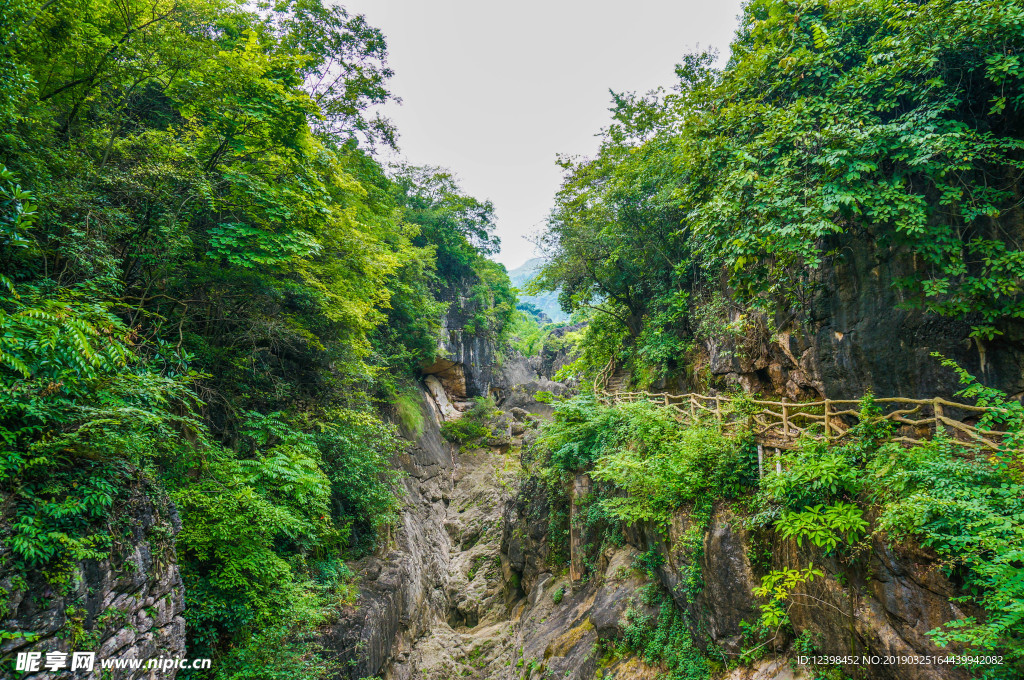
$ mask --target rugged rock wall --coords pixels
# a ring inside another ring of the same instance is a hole
[[[575,349],[570,339],[571,335],[582,331],[586,324],[582,323],[553,329],[547,338],[540,352],[539,360],[538,373],[548,379],[553,380],[556,373],[562,368],[573,361],[576,357]]]
[[[13,657],[19,652],[42,652],[44,661],[48,652],[61,652],[94,651],[97,659],[140,659],[185,657],[184,592],[176,561],[174,537],[181,528],[177,512],[165,493],[140,480],[110,522],[116,539],[109,558],[101,561],[88,560],[71,565],[66,587],[51,584],[43,573],[31,573],[25,582],[10,570],[5,541],[0,541],[0,592],[7,604],[1,611],[0,629],[14,634],[29,633],[40,636],[32,643],[20,637],[1,640],[0,657]],[[79,672],[74,677],[83,680],[142,678],[151,676],[151,671],[111,670],[104,676],[98,660],[92,673]],[[57,673],[44,670],[22,676],[26,680],[59,677]],[[174,680],[176,670],[160,671],[160,680]]]
[[[481,311],[480,303],[471,296],[471,284],[464,282],[452,287],[445,296],[449,306],[443,319],[437,357],[433,364],[423,367],[423,374],[436,376],[444,386],[451,400],[456,403],[473,398],[490,394],[492,386],[501,373],[494,340],[496,335],[492,330],[476,328],[473,320]]]
[[[795,399],[827,396],[833,399],[858,398],[871,389],[877,396],[948,397],[958,389],[956,376],[930,355],[934,351],[952,359],[989,385],[1019,397],[1024,391],[1024,326],[1018,323],[1002,327],[1003,334],[990,342],[971,338],[971,325],[980,319],[955,320],[908,308],[906,296],[894,283],[913,272],[913,262],[895,250],[864,241],[850,242],[815,274],[801,306],[780,311],[771,321],[748,312],[741,337],[722,331],[704,339],[705,359],[709,373],[752,392],[773,393]],[[738,321],[741,312],[734,309],[729,317],[716,320],[721,324]]]
[[[402,432],[413,445],[396,463],[408,475],[403,481],[405,495],[400,524],[383,552],[354,565],[360,577],[360,594],[357,606],[348,608],[321,641],[343,668],[337,677],[355,680],[376,675],[419,638],[432,629],[439,614],[448,611],[450,599],[444,586],[448,577],[452,541],[444,526],[451,495],[456,462],[451,445],[441,438],[438,423],[423,394],[421,404],[424,420],[422,432]]]
[[[813,561],[826,575],[795,590],[790,614],[796,634],[807,632],[821,655],[936,656],[960,653],[956,648],[937,648],[926,632],[965,614],[950,599],[961,593],[942,575],[936,555],[912,546],[891,547],[881,538],[873,539],[870,550],[848,565],[791,541],[755,535],[725,503],[714,508],[699,551],[686,548],[685,534],[691,527],[687,510],[678,510],[666,531],[654,526],[636,526],[627,531],[625,547],[609,549],[594,558],[584,585],[574,585],[565,574],[553,578],[545,558],[550,554],[548,530],[550,506],[531,478],[505,512],[503,548],[531,603],[541,602],[539,591],[567,588],[566,606],[555,608],[533,623],[520,626],[529,657],[543,659],[544,670],[553,670],[557,676],[590,680],[600,668],[591,651],[600,640],[613,641],[623,637],[622,614],[628,605],[650,615],[638,596],[643,581],[632,567],[637,556],[652,550],[662,558],[653,575],[685,612],[694,642],[712,657],[736,659],[751,642],[744,640],[745,625],[758,619],[758,600],[752,593],[767,571],[785,568],[802,569]],[[963,680],[970,677],[965,666],[917,665],[888,666],[879,664],[855,669],[858,677],[874,680],[923,680],[927,678]],[[758,678],[791,677],[789,668],[774,661],[788,658],[792,638],[781,631],[765,648],[768,658],[742,672]],[[695,559],[702,583],[697,596],[689,600],[685,581]],[[621,662],[613,669],[604,668],[605,677],[631,677],[644,666],[634,662],[628,674]],[[567,646],[564,636],[572,630],[580,634]]]
[[[936,555],[912,546],[891,547],[882,537],[874,537],[868,551],[847,564],[832,556],[826,557],[809,543],[800,548],[795,541],[754,535],[725,502],[714,508],[697,562],[704,585],[692,603],[686,599],[682,582],[692,555],[681,549],[690,519],[685,509],[677,511],[666,533],[648,525],[629,532],[628,539],[643,550],[654,547],[665,561],[655,572],[680,607],[689,612],[695,642],[705,647],[713,644],[728,655],[738,655],[743,647],[743,621],[751,623],[758,617],[758,601],[752,593],[768,570],[803,569],[812,563],[825,572],[825,576],[798,588],[792,598],[795,603],[789,612],[796,634],[808,631],[821,654],[838,656],[850,654],[916,656],[956,654],[959,650],[938,648],[925,633],[964,614],[950,599],[960,593],[941,573]],[[964,667],[939,665],[873,666],[863,669],[862,677],[882,680],[944,678],[961,680],[970,676]],[[772,651],[784,651],[790,641],[780,631]],[[761,559],[752,564],[751,556]]]
[[[429,408],[425,393],[423,411],[432,414],[421,433],[405,432],[416,444],[398,463],[408,474],[402,522],[386,552],[359,564],[362,591],[358,605],[345,613],[324,641],[346,665],[339,677],[354,680],[375,675],[391,680],[448,680],[452,678],[537,680],[541,678],[654,680],[660,672],[615,646],[626,634],[628,608],[649,616],[658,613],[641,595],[652,581],[635,567],[641,555],[659,554],[661,564],[652,571],[653,581],[685,611],[694,643],[715,658],[734,661],[750,644],[744,629],[760,616],[753,590],[769,570],[806,567],[811,561],[826,574],[796,591],[790,614],[796,634],[806,633],[821,654],[944,655],[958,650],[936,648],[926,632],[963,613],[950,600],[959,593],[941,574],[936,556],[912,547],[892,548],[880,538],[849,564],[775,537],[773,532],[753,532],[730,505],[715,506],[697,551],[685,537],[690,528],[688,511],[679,509],[667,529],[643,525],[627,530],[625,544],[574,562],[586,575],[573,581],[564,560],[553,560],[551,533],[573,511],[552,503],[545,486],[530,473],[530,457],[521,458],[520,444],[533,438],[536,417],[514,403],[546,408],[531,397],[544,382],[528,359],[506,361],[501,379],[524,393],[505,392],[505,405],[516,421],[481,449],[456,451],[439,436],[440,410]],[[794,637],[781,631],[764,646],[765,658],[715,677],[733,680],[781,680],[808,676],[789,665]],[[923,679],[966,680],[962,666],[875,666],[857,670],[867,680]],[[686,581],[695,566],[702,582],[695,596],[688,598]],[[578,535],[576,545],[593,542],[592,536]]]
[[[359,663],[340,677],[361,678],[372,672],[388,680],[518,680],[556,677],[579,680],[593,678],[599,669],[607,679],[654,680],[657,671],[632,658],[604,659],[600,641],[619,638],[622,615],[644,582],[629,567],[638,552],[630,546],[608,553],[602,579],[594,578],[585,586],[572,586],[566,574],[553,574],[543,559],[547,524],[539,516],[530,521],[532,539],[526,543],[510,534],[510,525],[520,522],[515,510],[525,502],[519,486],[523,474],[519,464],[518,435],[506,444],[467,448],[456,453],[449,500],[441,517],[421,504],[410,508],[402,530],[413,524],[422,528],[409,534],[411,541],[398,537],[401,554],[392,551],[386,558],[401,564],[414,562],[414,547],[434,529],[424,526],[433,522],[447,537],[431,547],[448,567],[428,572],[425,578],[437,597],[426,599],[411,596],[421,587],[409,588],[398,578],[384,578],[373,569],[365,571],[364,593],[358,609],[337,626],[336,643],[349,631],[347,648],[360,654]],[[522,578],[524,558],[538,570]],[[535,485],[526,495],[543,498]],[[529,422],[529,416],[517,411],[520,423]]]
[[[474,397],[492,396],[507,409],[518,407],[541,413],[550,413],[551,409],[532,398],[538,392],[551,392],[560,396],[568,387],[564,384],[553,380],[556,372],[573,359],[571,343],[567,341],[566,336],[581,329],[583,324],[555,329],[548,338],[538,357],[524,357],[507,348],[500,351],[495,345],[496,333],[492,330],[478,329],[472,324],[481,304],[471,297],[469,284],[453,287],[448,294],[450,306],[442,322],[441,336],[436,359],[421,369],[427,379],[426,385],[439,412],[446,418],[456,417],[457,413],[466,410]]]

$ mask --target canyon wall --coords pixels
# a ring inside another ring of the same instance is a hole
[[[934,351],[957,362],[986,384],[1018,397],[1024,394],[1024,324],[1013,322],[1000,325],[1001,334],[990,340],[971,337],[972,327],[983,320],[969,316],[963,319],[947,318],[915,308],[897,282],[914,271],[914,262],[895,248],[859,240],[847,242],[839,253],[811,273],[801,301],[780,308],[773,316],[739,309],[710,311],[698,305],[695,314],[717,316],[712,323],[723,328],[731,323],[742,332],[711,332],[701,339],[703,366],[714,379],[742,387],[745,391],[801,399],[856,399],[871,390],[876,396],[900,396],[916,398],[949,397],[959,389],[956,375],[931,355]]]
[[[143,678],[151,676],[151,671],[115,669],[102,672],[99,659],[185,658],[184,590],[177,565],[174,538],[181,527],[177,512],[164,492],[140,477],[126,492],[109,521],[114,540],[109,557],[101,560],[88,559],[67,565],[62,574],[31,572],[26,575],[12,569],[7,538],[11,527],[0,523],[0,532],[5,534],[0,542],[0,593],[7,602],[0,614],[0,628],[10,634],[3,639],[0,656],[13,659],[19,652],[40,652],[45,663],[47,652],[63,652],[70,661],[72,652],[95,652],[96,660],[93,672],[78,672],[74,677],[84,680]],[[23,680],[39,680],[58,677],[58,673],[45,670],[21,676]],[[161,680],[174,680],[177,670],[159,671]]]

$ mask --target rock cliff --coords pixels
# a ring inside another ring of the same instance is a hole
[[[0,611],[0,628],[15,636],[3,639],[0,656],[13,657],[19,652],[40,652],[44,661],[48,652],[61,652],[94,651],[97,659],[93,672],[77,671],[77,680],[125,680],[152,676],[152,671],[117,669],[102,671],[100,659],[185,658],[184,592],[176,561],[174,538],[181,526],[175,508],[165,494],[153,485],[141,479],[130,490],[108,522],[115,539],[109,558],[72,563],[58,581],[36,571],[24,579],[10,569],[4,541],[0,541],[0,593],[6,597],[6,607]],[[65,677],[45,669],[22,676],[23,680]],[[158,671],[161,680],[173,680],[177,670]]]
[[[425,375],[435,376],[443,386],[452,402],[459,406],[471,398],[491,395],[492,386],[500,375],[495,337],[499,329],[477,328],[475,324],[480,315],[486,316],[489,310],[471,295],[472,286],[467,282],[449,287],[444,297],[449,306],[442,320],[440,338],[435,360],[421,369]]]
[[[403,432],[414,445],[395,462],[407,475],[403,481],[405,496],[400,523],[384,550],[355,564],[361,583],[358,606],[348,608],[325,636],[323,643],[345,667],[338,677],[356,679],[373,676],[392,663],[416,640],[432,630],[439,614],[449,609],[450,595],[444,588],[450,568],[451,537],[443,528],[451,498],[456,461],[451,446],[441,438],[438,421],[432,415],[424,393],[419,406],[424,416],[422,432]]]
[[[429,416],[422,431],[404,433],[415,445],[397,463],[408,473],[402,521],[387,550],[358,564],[362,584],[359,602],[338,621],[323,641],[346,665],[338,679],[443,680],[458,678],[537,680],[543,678],[653,680],[662,672],[624,648],[632,617],[656,622],[659,610],[650,597],[658,592],[679,611],[694,645],[712,660],[716,678],[723,680],[782,680],[810,677],[810,670],[792,663],[795,654],[946,655],[959,650],[936,648],[927,632],[963,614],[952,601],[960,592],[944,577],[936,555],[912,546],[891,546],[881,536],[851,562],[843,562],[760,529],[741,505],[718,503],[706,523],[694,528],[688,508],[677,509],[668,528],[644,524],[627,528],[620,544],[595,541],[601,522],[584,529],[575,503],[589,492],[586,480],[570,485],[574,502],[552,496],[531,468],[530,443],[536,432],[531,425],[552,412],[538,392],[566,393],[567,386],[550,381],[539,358],[509,357],[502,362],[451,334],[448,345],[453,357],[492,357],[493,363],[451,361],[445,370],[427,375],[421,411]],[[800,394],[833,384],[824,377],[800,383],[801,358],[809,375],[821,369],[821,348],[832,326],[823,331],[802,351],[791,336],[754,359],[718,356],[711,368],[722,372],[731,367],[738,383],[765,370],[768,384]],[[740,664],[741,654],[760,644],[749,636],[761,603],[753,592],[768,571],[806,566],[811,561],[826,574],[793,592],[792,630],[778,630]],[[470,384],[485,386],[514,421],[483,446],[459,449],[440,438],[440,423],[462,415],[458,402],[471,396]],[[966,669],[954,665],[891,666],[881,664],[854,669],[865,680],[966,680]],[[789,368],[756,368],[767,357]],[[914,313],[900,312],[904,324],[912,323]],[[914,351],[923,355],[932,345],[919,344]],[[564,554],[566,542],[574,546],[572,556]]]
[[[955,320],[913,308],[896,282],[914,272],[914,263],[897,249],[863,241],[845,243],[843,250],[811,274],[803,299],[781,308],[770,318],[758,312],[712,305],[708,299],[695,310],[695,317],[705,317],[716,330],[704,333],[702,366],[715,378],[749,391],[788,396],[792,399],[827,397],[834,399],[858,398],[870,390],[878,396],[899,396],[919,398],[948,397],[959,388],[955,374],[930,355],[934,351],[952,359],[989,385],[1019,397],[1024,391],[1024,326],[1008,323],[994,340],[971,338],[971,326],[980,319]]]
[[[794,632],[780,632],[760,650],[763,657],[734,677],[783,678],[794,671],[786,661],[792,654],[793,633],[810,641],[819,655],[929,656],[956,654],[963,650],[937,647],[925,633],[964,613],[950,600],[961,593],[942,574],[937,556],[914,546],[890,547],[881,536],[872,540],[870,551],[849,565],[816,552],[809,544],[800,549],[793,540],[767,539],[748,527],[748,517],[737,514],[725,503],[715,506],[697,550],[686,538],[692,522],[686,509],[677,510],[667,531],[650,524],[628,528],[623,546],[608,546],[600,554],[589,554],[586,578],[576,584],[549,562],[549,513],[554,510],[533,479],[526,479],[517,497],[506,507],[502,548],[531,605],[542,603],[543,595],[560,588],[565,593],[563,605],[532,611],[528,607],[518,628],[527,657],[540,660],[534,669],[570,678],[632,678],[644,666],[635,659],[601,655],[624,636],[623,612],[631,605],[648,616],[655,613],[643,603],[643,586],[652,582],[663,589],[683,612],[694,643],[712,659],[721,659],[724,667],[739,660],[742,649],[755,646],[746,636],[747,627],[757,619],[759,601],[752,592],[769,569],[802,568],[813,561],[826,575],[796,590],[790,615]],[[856,669],[859,677],[871,680],[926,679],[966,680],[971,675],[963,665],[876,665]],[[644,555],[657,555],[648,580],[638,568]],[[687,597],[688,583],[696,567],[700,585],[695,596]]]

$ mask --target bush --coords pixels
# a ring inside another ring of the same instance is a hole
[[[651,664],[663,664],[668,671],[665,680],[704,680],[710,676],[710,665],[708,660],[694,644],[683,615],[674,604],[670,596],[662,591],[656,594],[655,602],[659,604],[658,617],[653,617],[631,606],[626,609],[622,645]]]
[[[477,441],[491,435],[491,430],[485,426],[464,416],[458,420],[448,421],[442,424],[441,429],[441,433],[444,438],[453,443],[461,444],[473,441]]]
[[[727,498],[738,493],[755,482],[750,447],[744,440],[725,437],[713,426],[680,427],[671,410],[644,402],[618,406],[615,428],[606,442],[611,445],[595,462],[592,476],[595,480],[609,482],[626,494],[608,498],[602,501],[612,515],[627,523],[652,521],[667,525],[675,508],[706,496]]]
[[[381,530],[397,521],[400,504],[398,494],[401,488],[398,483],[404,474],[392,468],[391,459],[407,447],[408,443],[400,438],[394,427],[384,422],[374,414],[346,409],[336,409],[325,414],[325,423],[315,437],[330,481],[336,523],[349,532],[346,548],[353,557],[365,555],[376,547]]]
[[[944,436],[909,448],[884,441],[885,426],[866,422],[856,427],[846,445],[830,447],[818,442],[804,442],[800,448],[787,454],[784,473],[766,478],[764,503],[777,506],[776,530],[799,541],[805,538],[827,551],[853,560],[851,547],[869,529],[885,534],[890,541],[915,540],[939,553],[947,575],[964,584],[965,596],[955,599],[980,605],[987,613],[981,621],[972,616],[956,620],[928,633],[940,646],[957,641],[972,651],[1004,654],[1004,666],[987,669],[988,677],[1019,677],[1024,668],[1024,582],[1020,577],[1024,550],[1024,486],[1015,478],[1014,451],[982,454]],[[1006,439],[1015,448],[1021,432],[1020,406],[1010,403],[1000,413],[1009,432]],[[959,396],[973,396],[991,406],[1001,406],[1007,401],[992,390],[977,386],[969,375],[961,375],[970,386]],[[808,571],[774,572],[765,579],[812,580],[815,576]],[[867,525],[865,506],[875,506],[879,517],[872,528]],[[870,396],[861,408],[874,409]],[[775,619],[782,620],[779,607],[774,605]]]
[[[476,398],[473,405],[461,418],[443,423],[441,427],[441,433],[444,438],[452,443],[461,444],[479,441],[492,435],[492,431],[486,422],[498,413],[494,400],[490,396]]]

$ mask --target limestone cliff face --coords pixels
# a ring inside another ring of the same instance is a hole
[[[426,378],[426,387],[443,418],[457,417],[457,413],[467,409],[472,398],[491,395],[506,408],[519,407],[536,412],[551,412],[531,397],[539,390],[561,395],[567,386],[554,381],[555,373],[574,358],[570,344],[564,337],[583,328],[583,324],[555,329],[550,335],[539,357],[522,357],[509,348],[498,348],[496,341],[499,329],[477,327],[475,320],[481,312],[481,303],[470,295],[470,284],[464,283],[451,288],[446,295],[450,305],[442,321],[441,334],[435,360],[421,369]]]
[[[746,528],[744,518],[734,514],[725,502],[717,505],[703,534],[703,544],[697,561],[703,584],[697,596],[691,601],[685,596],[684,579],[692,555],[681,548],[690,520],[685,508],[677,511],[666,533],[648,525],[634,528],[626,537],[641,550],[655,548],[665,561],[655,572],[680,607],[689,612],[695,643],[706,648],[713,644],[728,655],[738,655],[743,647],[743,622],[755,621],[759,602],[752,592],[769,570],[802,569],[811,563],[823,570],[826,575],[798,588],[791,599],[795,603],[789,611],[795,633],[808,632],[822,655],[862,654],[884,656],[946,656],[963,650],[938,648],[926,633],[965,613],[950,599],[961,594],[942,574],[940,562],[935,554],[910,545],[890,546],[882,535],[872,538],[869,550],[848,563],[822,553],[807,542],[800,548],[794,540],[784,540],[773,533],[762,537]],[[862,669],[863,677],[880,680],[966,679],[971,676],[964,667],[941,665],[873,666]],[[784,651],[790,641],[780,632],[771,648],[776,652]]]
[[[955,648],[937,648],[926,632],[966,613],[950,600],[961,593],[943,575],[936,555],[912,546],[890,547],[881,536],[872,540],[869,550],[850,564],[823,555],[811,546],[756,534],[724,503],[714,507],[698,552],[686,547],[684,536],[691,527],[687,510],[677,511],[666,531],[649,524],[628,528],[625,545],[590,557],[585,581],[575,584],[546,561],[549,549],[547,498],[537,492],[536,480],[526,479],[517,498],[506,507],[503,549],[530,602],[543,602],[542,594],[561,588],[568,593],[561,607],[550,606],[532,622],[520,625],[527,653],[543,661],[541,670],[580,680],[596,677],[597,661],[590,652],[600,641],[614,641],[623,637],[623,613],[629,605],[651,615],[638,595],[644,581],[632,567],[637,557],[652,550],[662,558],[653,575],[685,613],[695,643],[712,657],[736,658],[751,642],[744,640],[745,625],[758,619],[760,602],[752,592],[766,572],[784,568],[801,569],[813,561],[826,575],[795,590],[789,612],[796,633],[809,633],[820,655],[943,656],[963,652]],[[963,666],[938,665],[877,665],[860,667],[858,676],[872,680],[966,680],[970,675]],[[734,677],[779,678],[794,677],[787,666],[772,661],[789,658],[791,637],[781,632],[764,649],[768,656]],[[636,661],[628,670],[623,662],[614,669],[604,669],[604,677],[624,678],[643,677],[643,665]],[[702,585],[693,599],[687,597],[686,579],[695,565]]]
[[[441,335],[435,362],[422,368],[424,374],[437,377],[454,403],[464,402],[472,398],[489,395],[496,380],[500,375],[495,340],[497,329],[477,328],[474,320],[483,310],[480,302],[472,297],[470,282],[463,282],[451,287],[444,296],[449,305],[441,324]]]
[[[501,398],[513,421],[498,438],[476,449],[456,450],[439,436],[439,424],[444,418],[461,416],[454,407],[447,416],[424,389],[422,410],[429,416],[422,431],[404,433],[415,445],[396,463],[408,473],[403,517],[386,550],[359,563],[361,594],[357,606],[347,610],[322,641],[343,665],[338,680],[378,676],[390,680],[449,680],[453,678],[523,680],[557,677],[572,680],[654,680],[661,672],[632,655],[611,652],[626,633],[628,609],[650,617],[658,612],[641,595],[653,578],[686,614],[695,644],[714,658],[735,659],[752,643],[744,638],[746,626],[759,618],[759,603],[753,592],[768,571],[816,564],[826,575],[794,592],[790,615],[796,634],[807,633],[821,655],[947,655],[959,650],[936,648],[926,632],[964,615],[951,600],[960,593],[943,577],[936,556],[911,546],[890,546],[879,536],[851,563],[747,527],[747,520],[724,503],[715,507],[694,551],[688,509],[679,509],[666,529],[644,524],[627,529],[624,544],[571,562],[584,578],[578,579],[553,555],[551,527],[563,522],[544,485],[530,474],[529,444],[537,417],[548,406],[531,398],[542,385],[550,386],[528,359],[512,357],[491,385],[509,385]],[[781,631],[764,646],[765,658],[716,676],[716,680],[788,680],[810,677],[791,665],[794,637]],[[858,670],[866,680],[967,680],[963,666],[871,666]],[[653,553],[661,558],[650,579],[635,568],[642,555]],[[570,539],[578,545],[596,542],[570,526]],[[695,571],[701,575],[699,588],[687,587],[687,578]],[[449,398],[439,380],[433,388]]]
[[[731,322],[744,330],[740,333],[716,332],[703,340],[706,368],[714,376],[753,392],[774,393],[796,399],[826,396],[833,399],[858,398],[870,390],[878,396],[949,397],[958,389],[957,377],[930,355],[934,351],[954,360],[985,383],[1018,397],[1024,390],[1024,324],[1005,324],[1002,335],[991,341],[970,338],[971,326],[981,320],[974,318],[956,320],[909,308],[907,297],[895,283],[914,272],[914,263],[896,249],[857,240],[845,245],[840,253],[814,273],[801,304],[781,310],[771,319],[748,312],[740,323],[741,310],[735,310],[716,321],[720,325]]]
[[[422,432],[402,432],[413,446],[395,462],[407,475],[403,481],[405,495],[400,524],[394,531],[390,542],[382,551],[353,565],[360,577],[360,593],[357,606],[347,609],[321,641],[343,668],[337,677],[355,680],[376,675],[395,660],[415,640],[431,630],[438,616],[449,610],[450,595],[444,587],[449,571],[452,540],[443,527],[451,497],[456,462],[451,445],[441,438],[438,421],[433,417],[425,393],[421,398],[421,409],[425,417]]]
[[[23,638],[3,639],[0,656],[12,657],[21,652],[56,652],[85,651],[95,651],[97,659],[140,659],[185,657],[184,592],[176,561],[174,538],[181,527],[177,512],[165,494],[145,481],[139,480],[109,522],[117,531],[109,559],[87,560],[73,564],[65,586],[51,585],[41,573],[28,574],[25,582],[9,569],[4,541],[0,541],[0,592],[6,600],[7,609],[0,609],[0,630],[40,636],[32,643]],[[102,677],[118,680],[150,677],[151,671],[115,669],[103,676],[98,660],[93,672],[74,675],[80,680],[98,680]],[[24,680],[55,678],[60,674],[44,670],[22,676]],[[159,672],[161,680],[174,680],[175,669]]]

